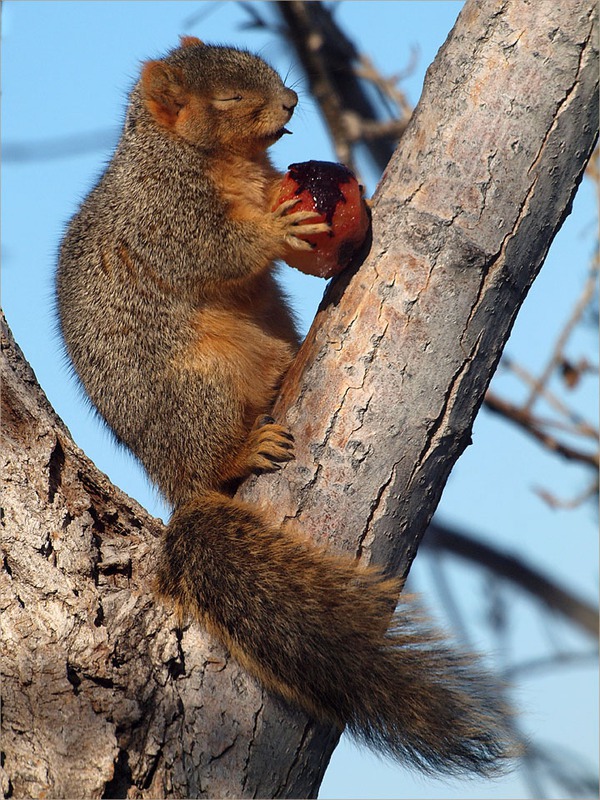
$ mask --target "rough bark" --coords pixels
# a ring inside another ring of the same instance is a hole
[[[275,413],[295,431],[298,459],[279,474],[253,481],[242,493],[272,507],[282,521],[293,519],[323,542],[406,573],[452,466],[469,441],[472,423],[519,307],[566,214],[597,135],[596,4],[580,0],[469,1],[429,72],[421,101],[379,187],[373,208],[373,249],[361,268],[333,283],[284,388]],[[195,624],[180,629],[169,610],[156,603],[151,592],[153,552],[162,527],[93,468],[50,408],[6,331],[3,341],[4,512],[2,585],[3,787],[15,797],[138,797],[313,796],[338,736],[267,695]]]

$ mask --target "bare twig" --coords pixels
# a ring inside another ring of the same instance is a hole
[[[572,427],[569,432],[593,439],[597,441],[600,434],[597,427],[586,421],[577,413],[571,409],[546,386],[540,387],[540,395],[557,413],[562,415],[572,423]],[[536,380],[529,371],[508,356],[503,355],[500,365],[501,368],[511,372],[526,384],[532,388],[536,386]],[[597,366],[589,365],[590,371],[597,372]],[[557,425],[554,421],[552,424]]]
[[[103,149],[108,150],[115,146],[120,132],[117,128],[107,128],[89,132],[45,139],[29,142],[4,142],[2,158],[7,163],[28,163],[38,161],[46,161],[52,159],[70,157]]]
[[[599,489],[598,477],[596,477],[582,492],[567,500],[559,498],[547,490],[541,487],[534,487],[535,493],[549,506],[554,509],[572,510],[598,495]]]
[[[388,78],[384,78],[376,68],[371,59],[363,53],[360,57],[359,64],[355,71],[358,77],[368,81],[375,86],[383,100],[387,99],[392,101],[392,107],[388,106],[388,112],[392,115],[397,108],[401,111],[401,116],[407,119],[411,116],[413,109],[406,96],[398,87],[399,82],[407,78],[414,72],[418,56],[418,50],[412,48],[408,65],[400,72]]]
[[[279,2],[278,7],[281,15],[287,25],[287,36],[295,48],[308,78],[311,93],[317,102],[325,119],[332,138],[337,158],[344,163],[353,167],[352,153],[343,118],[343,105],[332,79],[332,71],[328,51],[330,47],[327,41],[324,22],[327,12],[318,2],[313,5],[320,7],[315,11],[308,8],[302,0],[289,0],[289,2]],[[348,63],[355,55],[353,48],[340,57],[341,47],[344,43],[345,37],[337,42],[338,60],[346,61],[346,68]],[[351,73],[346,69],[347,75]]]
[[[599,464],[599,457],[598,452],[593,453],[577,450],[561,442],[541,428],[540,421],[524,408],[502,399],[488,390],[484,402],[485,407],[491,411],[511,420],[541,443],[548,449],[560,455],[569,460],[577,461],[597,469]]]
[[[596,290],[598,278],[598,267],[596,263],[590,272],[579,299],[575,305],[570,317],[560,333],[546,366],[532,388],[529,396],[523,407],[523,411],[530,411],[555,369],[559,366],[563,359],[565,346],[573,330],[578,323],[593,297]]]
[[[598,652],[595,648],[594,650],[581,652],[560,652],[538,658],[533,658],[523,662],[514,665],[506,669],[504,675],[507,680],[514,680],[525,674],[529,675],[534,672],[553,670],[557,667],[572,666],[577,666],[596,661],[598,657]]]
[[[442,560],[438,559],[431,559],[430,566],[433,580],[440,604],[444,610],[452,626],[453,631],[462,645],[468,649],[473,650],[473,645],[469,633],[468,628],[462,615],[453,590],[450,585],[448,578],[443,568]]]

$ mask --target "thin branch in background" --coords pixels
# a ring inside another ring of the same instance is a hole
[[[531,659],[508,667],[505,671],[505,675],[507,679],[513,681],[520,678],[524,675],[529,676],[534,672],[546,671],[553,670],[557,667],[588,665],[591,663],[596,663],[598,658],[598,650],[581,652],[560,652],[547,656]]]
[[[285,35],[293,46],[308,78],[310,90],[318,104],[332,138],[337,158],[355,170],[354,146],[359,143],[365,148],[378,172],[382,172],[391,157],[398,139],[405,128],[410,114],[410,106],[393,81],[382,77],[371,62],[360,54],[355,46],[338,25],[330,9],[320,2],[305,2],[301,0],[278,1],[277,8],[286,26]],[[381,104],[379,109],[367,91],[367,84],[375,87]],[[396,108],[392,119],[382,119],[382,113],[390,113],[390,101],[394,101]]]
[[[432,521],[422,542],[422,548],[445,551],[485,567],[497,576],[509,581],[544,603],[547,607],[560,614],[597,639],[599,635],[600,619],[598,609],[542,574],[521,559],[503,552],[468,535]]]
[[[405,68],[388,78],[384,78],[367,55],[361,54],[359,58],[359,64],[355,70],[357,77],[369,82],[377,89],[382,102],[386,103],[388,113],[392,116],[397,116],[397,110],[400,109],[400,118],[408,119],[412,113],[413,109],[404,92],[399,88],[399,84],[413,74],[417,65],[419,54],[418,48],[412,47],[409,62]]]
[[[443,559],[437,558],[431,558],[430,565],[435,589],[438,594],[440,603],[448,616],[454,630],[463,647],[470,651],[475,651],[473,646],[464,617],[454,596],[443,565]],[[518,724],[515,718],[510,722],[516,742],[520,742],[523,758],[526,758],[529,745],[527,737]],[[503,638],[508,639],[509,631],[506,614],[502,613],[497,619],[495,630],[498,636],[502,630]],[[499,672],[502,676],[502,680],[498,685],[498,691],[507,691],[509,682],[506,677],[508,671],[505,665]],[[504,648],[496,648],[496,653],[508,653],[508,646]],[[498,590],[496,600],[500,594]],[[504,609],[506,604],[502,602]],[[536,780],[533,775],[532,781]]]
[[[565,794],[564,796],[579,798],[598,797],[599,787],[597,776],[587,764],[573,751],[549,746],[530,745],[529,755],[537,774],[555,781]],[[536,794],[535,797],[547,797],[549,794]]]
[[[507,605],[501,597],[500,579],[515,583],[554,610],[559,612],[594,636],[598,637],[598,610],[576,598],[527,565],[471,538],[432,523],[423,541],[422,546],[445,550],[480,563],[492,572],[497,585],[492,602],[493,619],[491,627],[507,653],[510,629],[506,615]],[[571,759],[562,754],[557,760],[555,749],[531,740],[514,719],[514,736],[524,746],[521,760],[522,776],[532,797],[549,797],[545,787],[548,780],[565,789],[565,796],[576,797],[594,796],[586,793],[597,788],[593,767],[579,759]],[[505,663],[500,672],[503,682],[510,684],[526,675],[547,669],[593,663],[597,658],[597,650],[575,653],[557,651],[550,655],[514,664]],[[444,575],[444,582],[439,582],[440,569],[435,569],[434,576],[445,607],[450,608],[452,618],[458,618],[461,630],[464,624]],[[549,772],[547,764],[553,762],[553,769]],[[496,646],[496,650],[503,653],[503,647]]]
[[[558,498],[553,492],[543,488],[535,488],[537,495],[553,508],[572,509],[598,495],[599,434],[597,425],[586,420],[548,387],[553,376],[558,376],[563,387],[568,391],[575,389],[585,375],[598,374],[598,365],[583,357],[575,360],[565,352],[568,342],[577,325],[584,324],[591,309],[593,317],[597,317],[598,280],[600,268],[599,243],[597,239],[587,279],[567,321],[558,336],[545,367],[537,377],[504,355],[499,368],[509,370],[530,389],[524,404],[517,405],[504,400],[491,390],[486,395],[485,406],[527,432],[550,451],[570,460],[581,463],[593,469],[595,477],[582,492],[567,500]],[[587,176],[595,182],[598,206],[600,208],[600,152],[597,146],[586,170]],[[543,419],[533,414],[534,404],[543,399],[559,417],[550,419]],[[583,449],[573,443],[577,437],[593,441],[595,450],[591,453],[582,443]]]
[[[576,461],[597,469],[599,465],[599,455],[597,449],[594,453],[577,450],[563,443],[545,431],[537,418],[526,409],[502,399],[489,390],[485,397],[484,404],[487,409],[510,420],[541,443],[549,450],[558,454],[569,460]]]
[[[458,639],[465,648],[469,650],[474,649],[468,629],[452,591],[444,570],[443,559],[430,559],[430,569],[432,574],[434,586],[439,598],[440,606],[443,608]]]
[[[559,414],[571,422],[573,426],[572,430],[577,434],[588,437],[597,441],[600,434],[598,428],[585,420],[576,412],[571,409],[546,386],[540,388],[540,396]],[[503,355],[499,367],[512,373],[527,385],[533,388],[536,384],[536,380],[530,372],[507,355]],[[586,364],[586,369],[597,374],[598,369],[597,365]],[[583,366],[579,369],[583,371]]]
[[[567,358],[564,351],[568,340],[576,325],[580,323],[596,292],[598,273],[598,263],[596,259],[577,303],[570,317],[559,336],[547,365],[540,377],[536,378],[510,358],[504,357],[500,367],[511,372],[530,388],[529,396],[525,404],[517,405],[501,398],[490,389],[486,394],[484,404],[486,408],[515,424],[534,438],[548,450],[564,458],[591,468],[594,474],[593,479],[582,492],[569,499],[561,499],[547,489],[538,487],[534,489],[537,495],[552,508],[573,509],[599,494],[598,469],[600,461],[598,446],[598,428],[570,408],[548,386],[550,378],[554,372],[558,372],[568,389],[573,389],[587,372],[596,371],[587,359],[581,359],[576,363]],[[559,417],[545,419],[533,414],[533,403],[542,398]],[[572,444],[574,438],[585,439],[580,448]],[[594,451],[589,450],[589,440],[593,441]]]
[[[223,4],[214,0],[211,2],[205,2],[201,4],[202,6],[200,10],[190,15],[183,20],[181,30],[188,31],[194,26],[203,21],[215,12],[221,9]]]
[[[565,346],[574,329],[581,319],[595,294],[598,278],[598,268],[597,263],[591,270],[579,299],[573,308],[571,315],[567,321],[558,337],[546,366],[532,388],[529,396],[523,407],[524,411],[530,411],[554,372],[565,359]]]
[[[524,780],[528,787],[530,797],[535,798],[543,798],[548,796],[542,784],[539,780],[538,770],[537,770],[530,753],[531,744],[529,743],[526,749],[525,754],[522,760],[522,767]]]
[[[525,404],[517,405],[501,398],[491,390],[487,392],[484,403],[486,408],[512,422],[540,442],[546,449],[572,461],[578,462],[594,469],[594,480],[584,491],[571,500],[560,500],[547,490],[537,489],[537,494],[554,508],[573,508],[597,494],[598,490],[597,472],[600,460],[598,449],[598,428],[570,408],[547,386],[552,374],[558,371],[568,389],[577,385],[584,374],[592,371],[592,366],[587,359],[580,359],[575,365],[565,354],[566,344],[576,325],[580,322],[596,291],[598,275],[598,264],[594,263],[579,299],[558,338],[547,364],[540,377],[536,378],[513,360],[505,357],[501,363],[501,367],[510,371],[531,389]],[[541,398],[558,414],[559,419],[543,419],[534,415],[533,404]],[[593,441],[594,451],[578,448],[557,437],[558,430],[570,437],[578,437]]]
[[[25,163],[77,156],[100,150],[112,150],[117,143],[120,133],[119,128],[106,128],[90,132],[39,140],[27,143],[19,142],[4,142],[2,149],[2,160],[6,163]]]
[[[577,508],[587,501],[593,499],[599,495],[599,486],[598,477],[581,492],[570,499],[559,498],[548,490],[541,487],[534,487],[535,493],[549,506],[554,509],[571,510]]]
[[[495,639],[494,651],[502,661],[502,666],[500,670],[504,680],[506,680],[507,667],[510,656],[510,640],[511,626],[509,625],[510,609],[506,600],[507,589],[506,584],[501,577],[488,571],[488,578],[485,584],[483,594],[487,608],[486,618],[490,630]]]
[[[291,0],[277,3],[279,12],[286,25],[286,37],[294,47],[308,79],[310,91],[318,104],[325,119],[332,138],[337,159],[354,169],[352,151],[343,116],[343,106],[333,80],[329,52],[331,48],[327,41],[325,29],[328,13],[318,2],[316,12],[311,11],[305,2]],[[337,46],[337,63],[346,61],[347,66],[355,56],[352,47],[341,55],[347,41],[345,36],[340,36]]]

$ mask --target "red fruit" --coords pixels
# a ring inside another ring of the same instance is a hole
[[[298,226],[298,235],[314,246],[312,250],[296,250],[289,247],[284,257],[287,263],[305,273],[327,278],[339,273],[347,266],[355,252],[363,243],[369,230],[370,220],[360,187],[352,172],[342,164],[312,160],[290,165],[282,181],[277,200],[273,208],[292,198],[301,199],[288,213],[299,211],[316,211],[320,217],[309,220],[304,224],[326,221],[332,226],[330,232],[301,236],[301,222]]]

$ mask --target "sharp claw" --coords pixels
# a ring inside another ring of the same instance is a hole
[[[331,227],[326,223],[315,223],[313,224],[304,224],[298,225],[298,232],[296,232],[296,236],[301,232],[304,234],[331,233]]]
[[[308,242],[297,237],[293,235],[287,238],[288,245],[293,249],[298,250],[313,250],[315,247],[315,245]]]
[[[277,216],[282,216],[290,209],[295,207],[301,200],[301,198],[292,198],[283,202],[276,207],[273,213]]]

